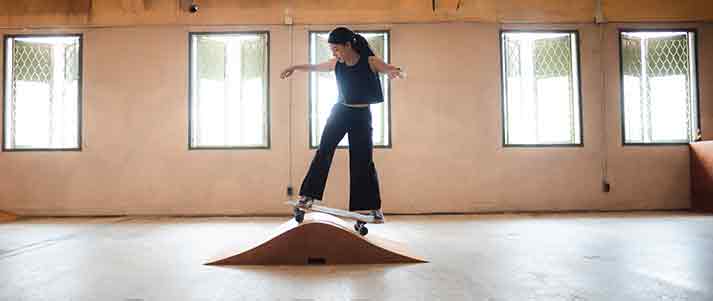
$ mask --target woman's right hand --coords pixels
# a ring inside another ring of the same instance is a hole
[[[291,67],[289,67],[282,72],[280,76],[281,79],[285,79],[292,75],[294,71],[295,70]]]

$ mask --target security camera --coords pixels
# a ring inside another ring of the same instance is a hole
[[[189,9],[190,12],[192,13],[196,13],[198,12],[200,8],[198,4],[192,3]]]

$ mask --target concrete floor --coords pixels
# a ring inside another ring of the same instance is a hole
[[[518,215],[387,216],[388,224],[371,226],[371,233],[402,242],[432,262],[424,264],[399,265],[275,267],[218,267],[201,265],[205,261],[227,249],[241,250],[262,239],[288,218],[153,218],[149,217],[30,219],[0,225],[0,300],[713,300],[713,216],[674,212]]]

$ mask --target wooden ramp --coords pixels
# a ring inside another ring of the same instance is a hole
[[[353,224],[327,214],[316,212],[305,214],[304,222],[299,224],[293,219],[281,225],[268,239],[254,247],[238,254],[232,253],[207,263],[207,265],[299,265],[322,264],[332,265],[337,264],[375,264],[398,263],[421,263],[428,262],[410,254],[402,244],[378,237],[375,233],[362,237],[353,230]]]
[[[0,222],[8,222],[16,220],[17,217],[14,215],[6,212],[0,211]]]

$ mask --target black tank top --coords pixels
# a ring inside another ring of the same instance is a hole
[[[354,66],[349,66],[344,63],[336,62],[335,71],[338,86],[339,98],[339,102],[347,104],[374,104],[383,102],[383,97],[382,88],[378,73],[372,71],[369,65],[369,57],[362,55]]]

